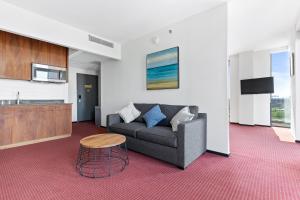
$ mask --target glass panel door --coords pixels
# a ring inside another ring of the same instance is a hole
[[[274,92],[271,97],[271,118],[272,126],[290,127],[291,112],[290,95],[290,69],[289,54],[288,50],[283,52],[277,52],[271,54],[271,61],[272,75],[274,78]]]

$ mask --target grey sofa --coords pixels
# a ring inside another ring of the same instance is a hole
[[[175,165],[182,169],[186,168],[193,161],[206,151],[206,131],[207,117],[205,113],[198,113],[198,106],[189,106],[190,112],[196,115],[193,120],[185,123],[179,124],[177,132],[173,132],[171,126],[170,122],[174,115],[185,106],[177,105],[171,105],[159,104],[162,112],[168,117],[162,121],[156,126],[152,128],[147,128],[142,116],[156,104],[134,104],[137,109],[141,111],[141,115],[133,122],[125,124],[118,114],[111,114],[107,116],[107,128],[109,132],[113,132],[125,135],[127,139],[127,147],[130,149],[153,157],[170,163]]]

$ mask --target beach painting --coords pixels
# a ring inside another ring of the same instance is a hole
[[[179,88],[179,47],[176,47],[172,48],[157,52],[153,53],[147,55],[146,61],[147,73],[147,90],[171,89],[175,89]]]

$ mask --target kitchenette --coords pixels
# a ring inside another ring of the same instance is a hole
[[[0,31],[0,131],[0,149],[2,149],[68,137],[72,134],[72,104],[68,103],[68,48],[42,41],[10,33],[4,31]]]

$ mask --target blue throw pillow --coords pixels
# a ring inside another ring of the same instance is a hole
[[[161,121],[167,117],[162,113],[160,108],[159,105],[157,105],[155,106],[148,111],[148,112],[143,115],[144,120],[146,121],[147,127],[147,128],[151,128],[158,124]]]

